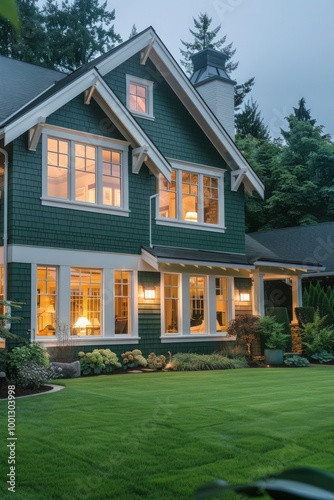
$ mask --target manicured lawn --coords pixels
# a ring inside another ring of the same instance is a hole
[[[196,487],[206,481],[221,477],[230,482],[240,482],[257,479],[262,475],[297,465],[315,466],[334,472],[334,437],[333,428],[334,402],[333,391],[334,371],[332,367],[295,369],[249,369],[203,372],[158,373],[115,375],[63,381],[67,388],[57,393],[16,400],[17,435],[16,452],[16,498],[25,500],[54,499],[68,500],[85,499],[148,499],[152,500],[191,499]],[[7,401],[0,401],[2,445],[0,456],[0,493],[7,497],[6,475],[8,471],[6,443],[7,433]]]

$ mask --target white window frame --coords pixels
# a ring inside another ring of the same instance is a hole
[[[129,142],[118,140],[64,128],[49,125],[43,128],[42,137],[42,205],[86,211],[100,213],[107,213],[112,215],[129,216],[128,160]],[[92,203],[75,200],[74,185],[75,168],[74,153],[74,142],[97,147],[96,170],[96,182],[100,189],[97,189],[97,198],[96,203]],[[48,138],[59,139],[69,141],[69,197],[66,199],[48,196],[47,147]],[[110,149],[121,153],[121,207],[102,205],[102,195],[99,195],[99,190],[102,194],[102,148]]]
[[[234,298],[233,277],[213,274],[211,275],[204,275],[200,273],[187,273],[167,272],[161,274],[161,336],[160,338],[162,343],[173,342],[195,342],[208,340],[211,341],[219,341],[234,340],[234,338],[228,337],[226,332],[217,332],[216,329],[216,277],[222,277],[227,278],[227,289],[228,297],[227,301],[228,305],[227,310],[228,315],[227,322],[233,317],[234,304],[233,302]],[[205,317],[206,333],[190,333],[189,294],[190,289],[189,282],[190,276],[201,276],[205,278],[205,283],[206,295],[205,299],[206,313]],[[178,318],[179,318],[178,333],[165,333],[165,307],[164,284],[164,274],[175,274],[179,276],[179,295]]]
[[[57,292],[56,299],[57,305],[56,320],[69,327],[69,338],[71,345],[116,344],[138,344],[140,339],[138,336],[138,301],[136,291],[138,288],[138,282],[137,271],[130,269],[115,269],[80,265],[80,267],[90,269],[97,269],[101,270],[102,287],[101,290],[101,316],[100,335],[92,335],[80,336],[70,335],[70,294],[71,272],[71,267],[79,267],[76,265],[58,265],[50,264],[48,265],[57,269]],[[131,285],[130,318],[131,332],[127,334],[115,334],[114,288],[114,273],[119,270],[129,272],[131,276]],[[57,340],[56,335],[52,336],[37,336],[37,268],[45,264],[32,264],[31,295],[31,340],[51,347],[57,345]]]
[[[153,109],[153,88],[154,84],[153,82],[142,78],[127,74],[126,77],[126,105],[129,110],[133,115],[147,119],[154,120]],[[146,88],[146,94],[147,98],[146,100],[147,108],[147,112],[142,112],[130,109],[130,85],[131,83],[142,86]]]
[[[176,200],[177,206],[176,208],[177,218],[160,217],[159,202],[159,197],[157,197],[156,204],[156,223],[159,225],[165,225],[178,227],[204,230],[214,232],[225,232],[225,228],[224,175],[227,170],[214,167],[210,167],[202,165],[168,159],[176,173]],[[196,173],[199,177],[199,191],[198,198],[200,219],[197,221],[187,221],[182,219],[182,172],[189,173]],[[203,176],[218,178],[218,224],[207,223],[203,221],[204,209],[203,184]]]

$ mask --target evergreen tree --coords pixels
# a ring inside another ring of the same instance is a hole
[[[181,42],[185,49],[179,49],[183,57],[180,64],[185,67],[186,73],[190,76],[192,72],[192,67],[191,56],[196,53],[208,48],[215,49],[219,51],[223,51],[227,56],[227,61],[225,69],[228,74],[232,73],[238,67],[239,62],[231,61],[236,52],[236,48],[233,48],[233,43],[226,44],[226,35],[216,40],[215,40],[222,26],[220,25],[210,31],[210,27],[212,20],[206,13],[200,13],[198,19],[193,18],[195,30],[189,29],[190,33],[194,36],[193,42],[188,42],[181,40]],[[241,84],[235,85],[235,108],[238,110],[246,95],[252,90],[254,82],[254,77]]]
[[[38,5],[38,0],[18,0],[18,5],[21,22],[21,33],[17,34],[7,20],[0,20],[0,54],[28,62],[45,66],[51,68],[71,71],[86,63],[98,55],[103,53],[110,49],[118,42],[122,41],[120,35],[116,34],[112,23],[115,19],[115,9],[108,11],[106,1],[100,5],[98,0],[63,0],[60,6],[55,0],[47,0],[41,10]]]
[[[0,5],[0,18],[2,18],[8,21],[14,29],[18,32],[20,31],[20,25],[19,14],[16,2],[15,0],[7,0],[7,2]]]
[[[48,44],[46,54],[49,65],[60,69],[72,71],[84,64],[85,64],[98,55],[104,53],[114,47],[116,42],[122,42],[120,35],[116,34],[112,23],[115,19],[115,9],[107,11],[107,0],[101,5],[99,5],[99,0],[75,0],[71,3],[67,0],[63,1],[61,7],[52,0],[48,0],[43,8]]]
[[[130,33],[129,38],[130,39],[136,35],[137,35],[138,32],[137,31],[136,25],[134,24],[133,23],[132,29]]]
[[[279,145],[279,149],[270,151],[271,146],[261,147],[256,142],[254,151],[245,149],[244,154],[265,185],[266,200],[252,199],[246,200],[246,219],[249,227],[252,231],[310,224],[332,220],[334,213],[334,146],[328,135],[323,134],[323,126],[316,125],[316,120],[311,117],[310,110],[306,108],[305,99],[301,99],[290,115],[286,118],[288,126],[286,130],[282,130],[283,141]],[[259,153],[265,149],[269,154],[266,165],[259,161]],[[242,144],[246,139],[238,139]],[[270,158],[271,151],[274,156]]]
[[[252,99],[246,103],[244,107],[244,110],[236,115],[235,120],[237,134],[242,138],[248,138],[252,137],[256,139],[268,141],[270,136],[268,128],[264,123],[263,118],[261,118],[261,114],[258,108],[258,104]]]
[[[35,64],[43,63],[42,53],[45,45],[45,29],[43,25],[43,17],[38,6],[38,0],[17,0],[17,4],[20,20],[20,32],[16,31],[9,21],[0,18],[0,54],[5,56],[12,57],[16,59]]]

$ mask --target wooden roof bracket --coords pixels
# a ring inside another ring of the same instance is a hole
[[[44,117],[40,117],[37,124],[33,127],[29,129],[28,140],[28,149],[31,151],[36,151],[37,146],[43,129],[43,127],[45,124],[46,118]]]

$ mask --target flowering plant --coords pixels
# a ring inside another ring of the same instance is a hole
[[[147,366],[147,362],[145,358],[143,357],[142,353],[139,349],[135,349],[135,350],[126,352],[121,355],[122,359],[123,369],[133,368],[138,366],[142,367],[146,367]]]
[[[147,359],[148,367],[152,369],[162,369],[165,367],[166,363],[166,357],[163,355],[158,355],[158,356],[153,352],[151,353],[150,353]]]
[[[110,373],[117,368],[121,368],[117,355],[109,349],[95,349],[91,352],[86,353],[82,351],[78,353],[80,359],[80,363],[82,374],[85,375],[93,374]]]

